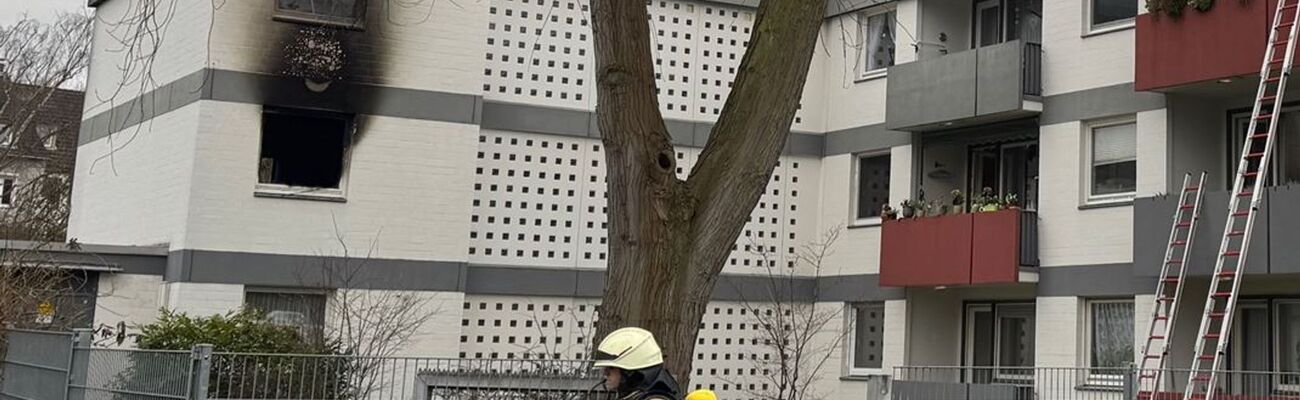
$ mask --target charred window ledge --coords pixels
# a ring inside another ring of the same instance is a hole
[[[275,184],[259,183],[254,192],[255,197],[307,200],[335,202],[346,202],[346,197],[341,189],[331,188],[322,188],[294,187]]]

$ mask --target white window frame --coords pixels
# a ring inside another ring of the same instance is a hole
[[[895,4],[887,4],[867,9],[857,14],[858,24],[858,39],[859,49],[856,60],[857,63],[858,81],[869,80],[886,76],[888,68],[897,64],[898,50],[898,39],[897,35],[899,22],[898,21],[897,8]],[[894,13],[894,30],[895,64],[876,69],[870,69],[866,59],[869,49],[867,49],[867,30],[869,26],[868,20],[872,17],[890,13]]]
[[[355,138],[357,126],[356,118],[354,115],[348,124],[347,139],[350,143],[343,149],[342,168],[337,188],[312,187],[260,182],[261,160],[261,147],[260,143],[265,132],[264,126],[259,126],[259,142],[257,162],[255,173],[260,175],[255,176],[254,197],[308,200],[335,202],[346,202],[346,190],[350,173],[350,164],[352,153],[351,141]],[[290,109],[287,113],[295,115],[304,115],[301,109]],[[268,110],[263,110],[264,115]]]
[[[11,125],[7,124],[0,123],[0,148],[14,147],[15,139],[15,135],[11,131]]]
[[[1100,128],[1131,124],[1135,125],[1135,144],[1137,140],[1137,123],[1135,114],[1125,116],[1092,121],[1083,124],[1081,162],[1082,185],[1080,193],[1082,205],[1098,205],[1130,203],[1136,196],[1137,192],[1136,183],[1134,191],[1102,195],[1096,195],[1092,193],[1093,188],[1094,168],[1093,153],[1094,131]],[[1134,161],[1137,162],[1136,151]],[[1138,179],[1135,172],[1135,180]]]
[[[1129,29],[1135,27],[1136,15],[1131,18],[1099,24],[1094,24],[1093,19],[1093,13],[1094,3],[1098,0],[1083,0],[1083,36],[1097,35],[1117,31]],[[1140,7],[1138,13],[1142,13]]]
[[[43,147],[47,150],[58,150],[57,142],[59,129],[56,125],[37,125],[37,133],[41,139]]]
[[[279,6],[279,2],[273,0],[272,13],[274,20],[315,25],[332,26],[358,30],[364,29],[370,0],[357,0],[356,6],[356,21],[351,23],[327,18],[323,18],[316,14],[300,12],[289,10],[281,10]]]
[[[881,224],[882,219],[879,217],[859,218],[858,202],[860,193],[860,187],[861,163],[864,158],[884,157],[888,157],[890,162],[890,183],[892,187],[893,156],[891,149],[883,149],[874,151],[853,154],[851,170],[850,195],[850,215],[849,213],[850,226],[854,227],[877,226]],[[885,204],[890,204],[891,199],[887,199]]]
[[[1097,304],[1127,304],[1134,307],[1134,320],[1136,321],[1137,316],[1135,299],[1092,299],[1084,301],[1084,314],[1082,341],[1084,361],[1082,362],[1088,369],[1087,385],[1101,387],[1123,387],[1124,379],[1123,375],[1094,374],[1091,369],[1095,367],[1092,363],[1093,355],[1093,324],[1094,318],[1092,305]],[[1129,360],[1136,363],[1136,353],[1133,353],[1134,360]],[[1136,339],[1132,340],[1136,350]],[[1138,333],[1134,331],[1135,338]]]
[[[0,202],[0,209],[13,208],[17,201],[17,194],[18,178],[15,174],[4,173],[0,175],[0,200],[2,199],[4,187],[7,181],[7,185],[10,185],[10,198],[8,203],[1,201]]]
[[[848,376],[861,377],[883,375],[885,367],[882,351],[881,368],[858,368],[854,359],[856,352],[857,340],[857,336],[859,325],[857,319],[857,305],[872,306],[878,306],[883,321],[887,318],[885,302],[867,302],[845,303],[846,317],[846,322],[850,328],[848,332],[847,342],[844,348],[847,352],[844,358],[846,361],[845,371],[847,371]],[[881,348],[883,349],[885,345],[883,338],[883,333],[884,325],[882,322],[882,337]]]
[[[244,294],[241,305],[245,307],[249,306],[248,295],[252,293],[278,295],[302,295],[321,296],[325,299],[324,306],[324,310],[322,310],[320,329],[322,334],[325,334],[330,322],[329,318],[331,304],[333,297],[330,291],[321,289],[299,288],[252,287],[245,287]]]

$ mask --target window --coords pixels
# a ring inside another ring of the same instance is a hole
[[[1110,121],[1093,124],[1088,128],[1087,137],[1089,157],[1088,176],[1088,202],[1112,200],[1127,200],[1132,198],[1136,190],[1136,123],[1131,119]]]
[[[864,375],[872,373],[879,373],[882,367],[883,345],[884,336],[883,331],[885,315],[884,303],[876,302],[874,303],[858,303],[851,306],[853,322],[852,327],[853,331],[851,347],[851,362],[849,370],[850,375]]]
[[[1134,302],[1130,300],[1095,300],[1087,303],[1087,328],[1088,366],[1092,368],[1093,383],[1116,385],[1122,384],[1120,370],[1134,361]]]
[[[1268,175],[1265,184],[1269,186],[1300,183],[1300,109],[1294,107],[1284,107],[1279,117],[1278,127],[1275,137],[1275,142]],[[1232,116],[1233,126],[1228,139],[1231,146],[1224,169],[1227,176],[1235,176],[1239,160],[1243,151],[1242,147],[1251,118],[1249,109]],[[1249,152],[1263,152],[1264,141],[1253,141]],[[1231,180],[1227,180],[1226,185],[1232,185]],[[1258,130],[1265,126],[1261,123]]]
[[[894,9],[890,8],[878,11],[865,13],[860,16],[863,49],[862,60],[863,65],[862,72],[863,76],[874,75],[884,72],[886,68],[895,64],[895,41],[896,13]]]
[[[340,26],[355,28],[360,28],[364,20],[366,0],[276,0],[275,18],[284,20],[317,24]]]
[[[891,159],[889,153],[871,155],[861,155],[856,158],[856,178],[854,182],[856,186],[854,206],[854,218],[856,223],[873,223],[880,215],[882,205],[889,203],[889,191]]]
[[[14,176],[4,175],[0,175],[0,208],[8,208],[14,206],[15,188],[16,182]]]
[[[264,111],[260,155],[258,170],[259,194],[279,193],[291,197],[332,196],[341,197],[345,170],[345,158],[353,126],[351,116],[339,114],[268,108]]]
[[[58,127],[54,125],[37,125],[37,131],[38,137],[41,138],[44,148],[48,150],[57,150]]]
[[[326,301],[324,293],[307,291],[248,291],[245,297],[245,306],[264,312],[268,320],[275,324],[297,328],[305,340],[321,340],[323,336],[324,320]]]
[[[10,126],[6,124],[0,124],[0,147],[8,147],[12,146],[14,142],[14,138],[11,131]]]
[[[1138,2],[1130,0],[1090,0],[1085,2],[1087,9],[1088,27],[1091,32],[1101,31],[1109,28],[1126,27],[1131,25],[1137,13]]]

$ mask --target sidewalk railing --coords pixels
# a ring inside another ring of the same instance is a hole
[[[909,366],[894,368],[891,396],[895,400],[964,400],[987,399],[1040,400],[1180,400],[1189,375],[1187,370],[1172,369],[1160,371],[1161,381],[1157,387],[1140,387],[1138,376],[1156,372],[1131,368],[1043,367],[932,367]],[[1300,400],[1300,373],[1224,371],[1219,373],[1221,385],[1214,399],[1220,400]]]

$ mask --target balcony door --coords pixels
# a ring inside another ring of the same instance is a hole
[[[1024,382],[1032,380],[1035,355],[1035,305],[1030,303],[1019,304],[1005,303],[991,304],[967,304],[964,331],[965,362],[970,368],[966,378],[968,382],[979,384],[998,382]]]
[[[975,47],[983,47],[1020,39],[1033,43],[1041,43],[1042,23],[1042,0],[980,0],[975,3],[973,19],[974,27],[973,43]]]
[[[975,200],[982,192],[984,188],[990,188],[999,196],[1004,197],[1010,194],[1015,196],[1019,205],[1026,209],[1035,210],[1037,205],[1037,194],[1039,174],[1038,168],[1039,160],[1038,144],[1036,140],[972,146],[969,150],[970,172],[967,192],[970,200]]]
[[[1294,106],[1284,108],[1280,117],[1273,157],[1270,163],[1268,185],[1289,184],[1300,183],[1300,107]],[[1231,152],[1228,156],[1227,171],[1229,178],[1226,184],[1231,185],[1236,172],[1241,155],[1242,147],[1249,126],[1250,116],[1248,111],[1233,115],[1233,128],[1230,139],[1231,147]],[[1263,146],[1260,140],[1251,151],[1262,151]],[[1259,128],[1263,128],[1266,124],[1260,124]]]

